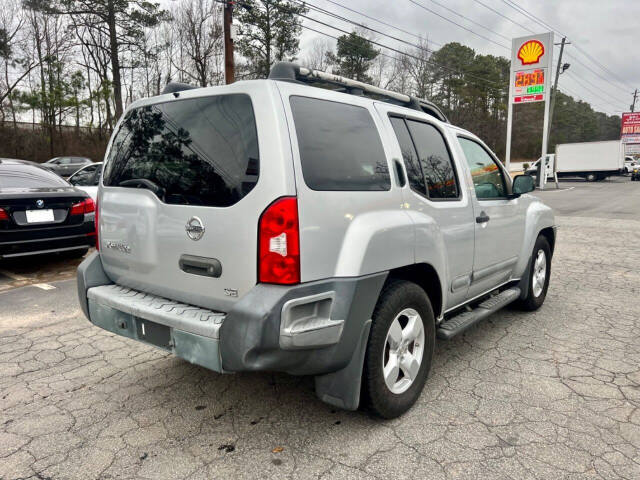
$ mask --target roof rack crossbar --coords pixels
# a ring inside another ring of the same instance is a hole
[[[440,120],[448,123],[448,119],[444,114],[436,105],[429,101],[378,87],[355,80],[326,72],[312,69],[289,62],[278,62],[273,67],[269,75],[269,79],[310,84],[322,82],[342,87],[349,93],[352,91],[357,94],[361,92],[366,95],[377,97],[381,97],[380,100],[384,100],[427,113]]]

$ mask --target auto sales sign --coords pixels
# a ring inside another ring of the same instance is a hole
[[[621,137],[622,143],[640,143],[640,111],[635,113],[623,113],[622,117],[621,128]]]

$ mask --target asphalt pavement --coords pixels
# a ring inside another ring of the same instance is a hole
[[[534,314],[505,309],[449,343],[438,342],[429,382],[416,406],[401,418],[386,422],[363,413],[337,410],[315,399],[312,379],[265,373],[219,375],[142,344],[110,334],[91,325],[78,310],[74,279],[58,281],[42,276],[39,283],[0,291],[0,479],[73,479],[356,478],[405,479],[640,479],[640,248],[640,183],[617,180],[592,184],[571,182],[571,190],[536,192],[557,209],[559,232],[547,302]]]
[[[544,191],[538,190],[534,193],[555,209],[556,215],[635,220],[640,220],[640,182],[632,182],[629,176],[610,177],[610,178],[600,182],[587,182],[581,179],[559,179],[559,190],[553,182],[547,184]]]

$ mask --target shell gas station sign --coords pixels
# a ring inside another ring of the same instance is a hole
[[[544,34],[513,39],[511,68],[512,72],[511,81],[511,101],[515,104],[546,101],[550,87],[550,81],[549,69],[552,63],[553,43],[553,33]]]
[[[511,71],[510,75],[507,132],[506,156],[505,161],[507,169],[509,169],[513,119],[513,109],[515,105],[538,102],[544,102],[544,120],[542,138],[542,151],[541,158],[546,158],[549,123],[549,113],[551,86],[551,70],[553,63],[554,36],[552,31],[545,33],[512,39]],[[540,187],[543,188],[546,181],[546,175],[539,175]]]

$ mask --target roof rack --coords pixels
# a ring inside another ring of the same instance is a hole
[[[272,67],[268,79],[308,84],[314,86],[324,86],[324,88],[332,88],[343,93],[364,96],[402,106],[427,113],[441,121],[449,123],[445,114],[432,102],[374,86],[355,80],[321,71],[310,69],[291,62],[278,62]]]

